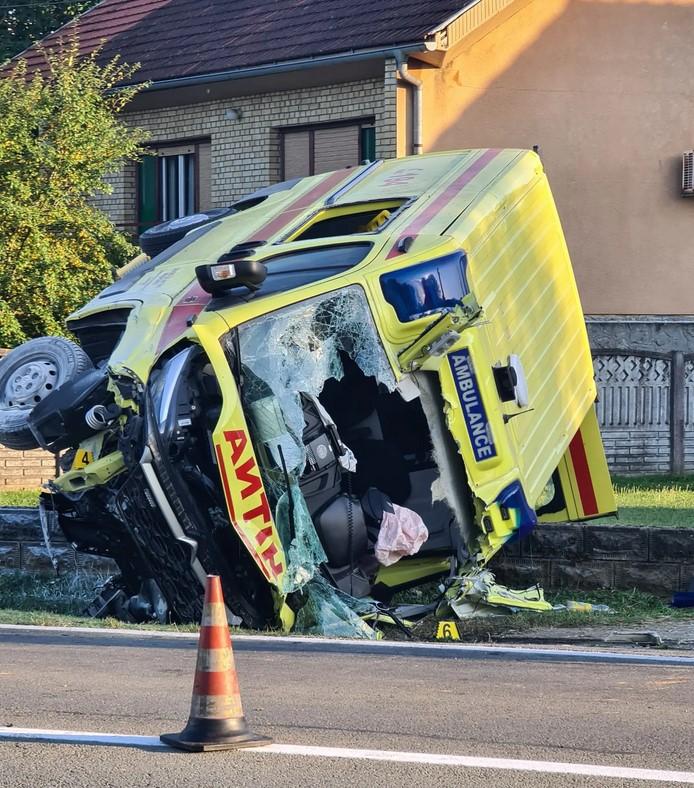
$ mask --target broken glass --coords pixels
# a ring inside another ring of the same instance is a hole
[[[303,587],[314,575],[318,566],[328,560],[317,534],[303,496],[296,482],[292,482],[288,490],[281,494],[275,509],[275,521],[285,552],[287,566],[280,591],[289,593]]]
[[[256,387],[258,380],[277,398],[289,432],[300,446],[304,424],[300,392],[317,398],[328,378],[342,379],[344,372],[340,356],[340,350],[352,358],[366,376],[372,376],[391,391],[396,387],[395,377],[382,346],[362,288],[353,286],[313,298],[255,319],[238,328],[243,369],[252,371],[253,381],[244,380],[244,389]],[[251,402],[258,398],[252,390],[244,393]]]
[[[370,610],[371,606],[357,601],[333,588],[316,570],[327,559],[299,485],[308,455],[303,443],[304,419],[302,396],[316,400],[328,378],[341,379],[344,373],[340,352],[348,355],[366,376],[372,376],[392,391],[397,383],[379,339],[364,293],[359,287],[350,287],[314,298],[253,320],[238,329],[243,406],[248,419],[265,484],[274,509],[276,526],[285,550],[287,566],[280,589],[285,594],[302,589],[308,599],[297,615],[295,630],[299,631],[355,637],[375,637],[375,631],[359,618],[359,610]],[[355,462],[350,452],[345,463]]]
[[[355,599],[330,585],[320,574],[316,574],[307,584],[304,589],[307,599],[305,603],[296,614],[295,631],[307,634],[313,634],[337,637],[347,637],[365,639],[376,639],[378,633],[359,616],[373,611],[374,607],[372,603]]]

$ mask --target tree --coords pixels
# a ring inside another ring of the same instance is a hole
[[[0,62],[12,57],[43,37],[59,28],[71,19],[87,10],[95,4],[97,0],[33,0],[29,2],[25,1],[14,6],[5,4],[0,21]]]
[[[98,52],[80,59],[76,40],[52,52],[44,52],[45,68],[30,74],[26,62],[20,59],[0,81],[0,346],[12,346],[31,336],[65,333],[64,318],[112,280],[112,269],[125,263],[136,250],[106,216],[89,203],[91,197],[111,190],[104,177],[119,170],[125,160],[137,160],[145,132],[127,127],[120,113],[142,86],[115,89],[121,82],[130,80],[136,68],[122,64],[116,58],[104,66],[97,64]]]

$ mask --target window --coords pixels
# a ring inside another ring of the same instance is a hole
[[[210,141],[201,142],[153,147],[148,155],[144,156],[138,166],[138,233],[161,222],[186,216],[211,207],[210,172]]]
[[[325,209],[311,217],[309,221],[300,227],[298,231],[290,234],[286,240],[308,240],[355,234],[376,232],[394,217],[407,201],[403,199],[386,201],[375,201],[368,203],[344,205]]]
[[[258,291],[250,297],[257,298],[288,291],[344,273],[363,261],[372,249],[372,243],[363,243],[340,244],[298,250],[260,259],[267,269],[267,277]],[[230,290],[227,295],[222,297],[247,300],[250,296],[246,293],[240,294]]]
[[[469,291],[466,275],[467,258],[464,252],[457,252],[439,258],[389,272],[380,276],[382,291],[386,300],[394,309],[401,323],[412,321],[434,313],[454,308]]]
[[[375,156],[375,130],[372,118],[362,121],[301,127],[281,130],[281,180],[317,174],[359,164],[365,159],[373,160]]]

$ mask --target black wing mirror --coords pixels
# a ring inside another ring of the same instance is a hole
[[[256,261],[243,259],[232,262],[221,262],[197,266],[195,270],[199,284],[205,291],[214,295],[239,287],[245,287],[252,291],[258,290],[267,277],[267,268],[263,263]]]

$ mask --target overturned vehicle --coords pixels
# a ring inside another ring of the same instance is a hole
[[[452,602],[462,579],[478,574],[504,543],[525,536],[537,522],[582,520],[614,512],[615,505],[594,409],[596,390],[582,311],[557,212],[539,158],[526,150],[467,150],[385,161],[288,182],[263,190],[206,219],[151,259],[144,258],[68,320],[78,344],[54,337],[31,340],[0,361],[0,442],[17,450],[39,446],[59,454],[63,471],[42,496],[42,506],[79,551],[113,558],[121,571],[101,591],[90,611],[132,620],[197,621],[206,573],[220,574],[229,611],[246,627],[374,635],[369,622],[380,616],[400,620],[388,604],[396,591],[440,578]]]

